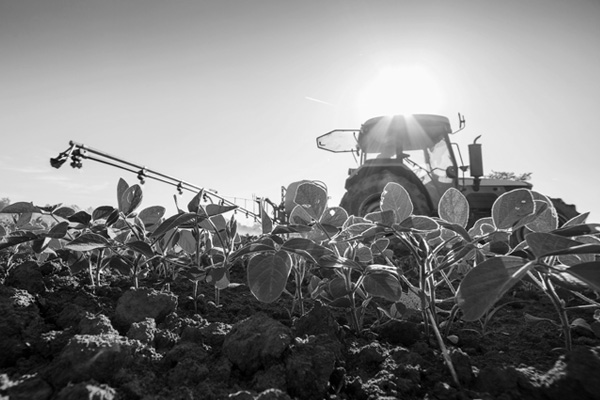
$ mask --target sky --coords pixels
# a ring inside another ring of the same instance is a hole
[[[454,129],[458,129],[457,113],[465,115],[467,128],[452,137],[466,157],[468,144],[481,134],[485,171],[531,172],[535,190],[575,205],[580,212],[591,211],[590,222],[600,222],[600,183],[598,179],[600,82],[600,0],[514,0],[500,1],[318,0],[294,1],[268,0],[0,0],[0,196],[41,205],[62,203],[83,208],[117,204],[116,189],[120,176],[133,185],[137,176],[84,159],[82,169],[51,168],[48,160],[67,148],[71,140],[225,195],[239,198],[266,197],[279,203],[281,187],[302,179],[319,180],[328,186],[331,206],[340,204],[348,169],[356,165],[351,155],[319,151],[314,138],[334,129],[358,129],[367,118],[388,114],[421,113],[448,115]],[[162,204],[174,213],[173,187],[147,180],[142,207]],[[187,204],[193,194],[179,196],[180,206]]]

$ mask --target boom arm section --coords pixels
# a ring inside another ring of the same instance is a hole
[[[203,188],[185,181],[153,170],[144,166],[139,165],[76,142],[70,140],[68,149],[60,153],[57,157],[49,159],[51,166],[58,169],[70,158],[71,160],[70,166],[74,168],[82,168],[82,159],[87,159],[130,172],[136,174],[141,184],[144,184],[146,179],[152,179],[175,187],[180,195],[184,190],[195,193],[202,191],[206,199],[212,202],[218,201],[220,205],[232,206],[247,217],[253,218],[257,220],[261,219],[260,211],[257,213],[240,206],[211,190]],[[268,205],[272,207],[274,216],[277,215],[278,208],[268,199],[261,199],[257,198],[256,201],[260,204],[263,209]]]

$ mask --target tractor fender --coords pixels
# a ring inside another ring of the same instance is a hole
[[[550,198],[551,201],[557,212],[559,223],[559,227],[565,224],[566,222],[580,214],[577,210],[575,205],[565,203],[562,199],[558,198]]]

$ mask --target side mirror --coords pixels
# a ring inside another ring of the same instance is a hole
[[[483,167],[482,152],[481,144],[476,143],[481,136],[478,136],[473,143],[468,146],[469,153],[470,173],[472,177],[479,178],[484,175],[483,171]]]

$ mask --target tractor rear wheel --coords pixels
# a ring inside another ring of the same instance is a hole
[[[427,197],[417,185],[411,182],[406,177],[398,176],[388,171],[384,171],[368,177],[368,179],[361,180],[349,188],[342,198],[340,206],[346,210],[351,215],[360,216],[364,216],[369,213],[380,210],[380,202],[381,194],[386,184],[390,182],[394,182],[400,184],[408,193],[413,204],[413,214],[422,215],[431,215],[432,211],[429,205]]]
[[[559,223],[559,228],[563,225],[569,220],[581,214],[577,211],[575,205],[567,204],[561,199],[552,198],[551,200],[557,212]]]

